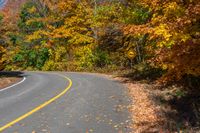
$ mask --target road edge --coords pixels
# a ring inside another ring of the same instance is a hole
[[[4,91],[18,85],[22,83],[26,80],[26,77],[22,77],[24,78],[20,81],[7,87],[0,89],[0,92]]]

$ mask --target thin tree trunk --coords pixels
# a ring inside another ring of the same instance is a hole
[[[94,37],[97,45],[98,39],[98,33],[96,25],[94,28]],[[98,1],[94,0],[94,17],[97,16],[97,2]]]

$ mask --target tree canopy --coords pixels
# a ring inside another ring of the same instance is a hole
[[[21,8],[18,16],[17,23],[15,28],[7,26],[1,28],[1,48],[1,63],[5,64],[5,69],[10,70],[14,69],[47,70],[71,70],[75,71],[86,70],[93,70],[97,68],[109,68],[113,69],[128,68],[140,64],[163,70],[164,72],[163,80],[178,80],[187,75],[200,76],[199,39],[200,33],[200,2],[193,0],[169,0],[165,1],[155,0],[150,1],[146,0],[117,0],[109,1],[105,0],[97,1],[83,0],[79,1],[73,0],[58,0],[54,1],[46,0],[29,0]],[[2,60],[5,53],[9,58]],[[130,60],[129,56],[129,52],[134,55]]]

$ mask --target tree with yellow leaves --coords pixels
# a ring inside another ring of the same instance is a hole
[[[150,1],[146,0],[141,0],[138,4],[148,9],[151,14],[151,18],[145,23],[139,24],[134,24],[126,25],[124,29],[125,33],[135,35],[148,34],[148,39],[147,44],[148,52],[153,52],[154,60],[150,61],[155,63],[156,67],[160,67],[168,71],[167,75],[168,79],[180,79],[185,75],[189,75],[191,74],[195,76],[200,76],[199,72],[200,70],[199,63],[199,59],[196,57],[199,50],[199,42],[200,44],[199,36],[200,26],[199,28],[200,16],[200,2],[193,0],[188,0],[184,1],[174,0],[163,1],[157,0]]]

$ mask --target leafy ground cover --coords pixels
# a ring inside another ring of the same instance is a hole
[[[0,77],[0,89],[2,89],[15,83],[21,80],[19,79],[21,78],[13,77]]]

